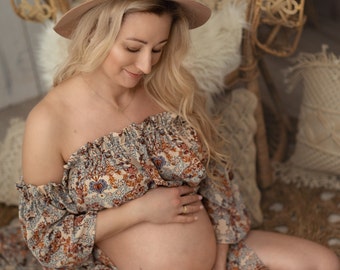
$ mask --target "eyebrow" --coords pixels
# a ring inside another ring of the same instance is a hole
[[[135,38],[127,38],[127,40],[135,41],[145,44],[147,44],[147,42],[143,40]],[[157,44],[161,44],[164,43],[168,41],[168,39],[166,39],[162,41]]]

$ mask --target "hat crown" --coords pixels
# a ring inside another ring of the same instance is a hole
[[[89,0],[71,9],[62,16],[55,26],[54,29],[58,34],[66,38],[71,38],[72,34],[74,30],[77,26],[81,18],[86,12],[95,7],[108,0]],[[183,11],[189,23],[189,28],[191,29],[196,28],[204,24],[209,18],[211,14],[211,10],[206,6],[196,1],[192,0],[170,0],[179,4]]]

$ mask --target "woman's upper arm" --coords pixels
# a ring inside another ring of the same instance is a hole
[[[247,215],[245,207],[237,186],[231,178],[230,180],[230,175],[226,169],[227,168],[218,168],[215,174],[221,176],[221,182],[217,184],[217,180],[214,180],[208,177],[202,182],[199,191],[204,198],[203,203],[207,209],[213,223],[218,243],[230,244],[231,243],[236,243],[246,235],[250,228],[250,221]]]
[[[94,244],[97,212],[89,211],[85,213],[79,211],[73,199],[68,192],[68,187],[62,182],[64,169],[64,161],[61,154],[61,147],[63,142],[62,129],[62,120],[49,106],[39,104],[31,112],[28,117],[26,123],[23,146],[23,158],[22,162],[24,182],[17,185],[20,196],[19,215],[23,233],[28,247],[41,264],[49,268],[72,267],[86,263],[92,263],[92,252]]]
[[[23,177],[25,182],[29,184],[38,185],[46,184],[51,181],[59,182],[62,179],[64,162],[61,154],[61,143],[59,140],[61,136],[61,129],[58,125],[60,121],[55,115],[52,110],[46,106],[38,104],[30,113],[26,121],[26,124],[23,143],[22,163]]]

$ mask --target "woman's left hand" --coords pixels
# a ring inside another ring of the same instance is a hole
[[[217,250],[215,262],[214,266],[212,270],[226,270],[227,252],[228,254],[229,245],[227,244],[217,244]]]

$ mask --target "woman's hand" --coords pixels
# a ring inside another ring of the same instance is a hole
[[[173,223],[189,223],[198,219],[196,213],[202,210],[203,206],[201,202],[202,196],[192,193],[194,192],[194,188],[187,186],[180,186],[171,188],[161,187],[151,190],[138,200],[140,201],[139,210],[144,216],[144,221],[160,224]]]
[[[148,191],[145,195],[137,199],[135,199],[117,208],[110,208],[100,211],[97,216],[96,229],[96,243],[113,236],[130,227],[142,222],[147,222],[160,224],[175,223],[189,223],[197,220],[197,213],[203,209],[203,206],[201,202],[202,196],[193,193],[196,191],[192,187],[184,186],[170,188],[161,187]]]
[[[225,270],[226,268],[227,257],[229,246],[230,245],[224,244],[217,244],[217,250],[215,262],[214,266],[212,270]]]

